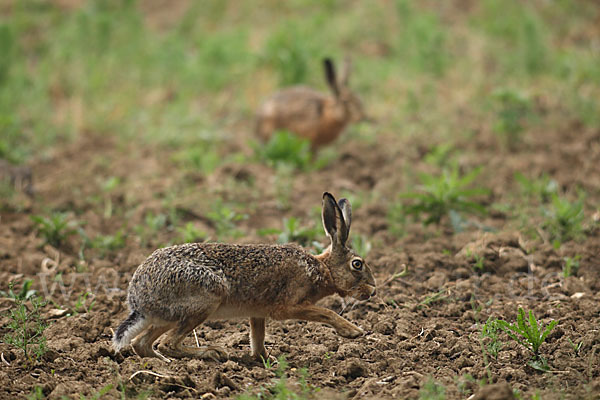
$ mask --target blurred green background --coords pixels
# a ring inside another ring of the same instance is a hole
[[[367,139],[377,132],[395,135],[432,134],[445,138],[468,134],[482,126],[511,135],[519,129],[514,120],[536,101],[552,112],[535,119],[536,124],[552,126],[557,120],[574,119],[588,126],[599,127],[598,100],[600,96],[599,8],[594,1],[559,0],[526,2],[514,0],[446,1],[262,1],[71,1],[11,0],[0,5],[0,157],[18,163],[87,132],[179,149],[202,145],[203,152],[218,148],[221,142],[250,138],[253,112],[264,98],[281,86],[304,83],[326,90],[321,69],[321,58],[351,56],[355,65],[350,85],[360,94],[369,112],[379,120],[377,127],[351,127],[349,135]],[[202,168],[212,169],[220,157],[207,162]]]

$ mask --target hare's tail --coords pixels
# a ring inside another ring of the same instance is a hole
[[[128,317],[120,324],[115,333],[113,339],[113,347],[118,352],[125,346],[126,346],[149,324],[141,313],[137,311],[132,311]]]

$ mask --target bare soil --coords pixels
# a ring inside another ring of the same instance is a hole
[[[324,189],[336,193],[366,193],[371,200],[356,208],[352,233],[365,235],[374,245],[367,259],[376,272],[378,297],[365,302],[327,298],[323,303],[363,328],[369,334],[354,341],[338,337],[330,327],[299,321],[269,322],[266,342],[272,357],[287,356],[291,387],[299,381],[301,367],[308,369],[308,383],[320,388],[316,398],[417,398],[421,389],[430,378],[445,386],[447,398],[465,398],[480,391],[480,398],[506,398],[510,392],[501,390],[503,381],[527,398],[539,392],[543,398],[600,398],[600,236],[594,230],[582,241],[565,243],[558,251],[546,241],[521,235],[507,215],[496,211],[478,221],[497,230],[491,234],[474,229],[456,235],[444,226],[424,228],[419,224],[408,224],[404,236],[390,234],[386,208],[405,184],[407,164],[418,171],[431,168],[421,160],[432,144],[382,135],[374,144],[341,138],[336,159],[321,170],[293,175],[289,210],[277,208],[274,170],[260,163],[226,164],[208,176],[181,170],[162,150],[119,143],[105,137],[86,135],[57,149],[47,158],[32,161],[36,193],[34,201],[23,197],[20,208],[6,203],[0,215],[0,282],[34,280],[34,288],[57,304],[74,307],[79,294],[92,292],[93,306],[72,316],[51,314],[56,307],[50,302],[43,311],[52,325],[45,331],[49,352],[33,366],[27,366],[21,350],[0,343],[0,398],[23,398],[38,385],[49,398],[92,396],[108,385],[114,385],[105,398],[146,394],[153,398],[230,398],[272,383],[275,371],[249,358],[248,320],[210,322],[197,329],[198,340],[228,347],[231,359],[224,363],[186,359],[165,363],[156,359],[141,359],[130,350],[114,355],[110,342],[113,330],[127,314],[125,299],[127,284],[138,264],[157,246],[176,240],[173,232],[165,229],[143,243],[130,234],[124,247],[106,257],[89,250],[83,262],[78,255],[82,239],[75,234],[57,249],[43,244],[30,217],[58,209],[70,212],[74,220],[85,221],[84,231],[91,237],[141,225],[149,212],[159,213],[170,194],[181,219],[196,223],[212,235],[215,228],[204,215],[215,198],[247,205],[248,218],[239,224],[244,234],[237,242],[270,242],[275,238],[256,235],[258,228],[280,227],[282,217],[312,218]],[[476,139],[459,143],[465,154],[460,161],[463,168],[484,164],[487,172],[482,178],[493,190],[486,202],[500,201],[515,192],[514,172],[550,173],[564,189],[579,185],[588,192],[587,204],[599,204],[600,133],[567,124],[541,139],[529,138],[518,152],[501,151],[494,137],[483,133]],[[546,374],[529,366],[531,355],[503,334],[504,346],[496,359],[484,357],[480,336],[481,324],[491,316],[515,322],[518,305],[533,310],[540,321],[560,321],[541,350],[552,370]],[[577,276],[562,277],[563,256],[582,255]],[[106,196],[98,187],[109,176],[118,176],[124,184]],[[485,393],[477,382],[488,378],[502,384]],[[108,197],[117,212],[107,218],[99,210]],[[474,269],[473,253],[484,258],[485,271]],[[0,335],[6,334],[8,319],[4,315]],[[408,275],[393,279],[406,266]],[[5,300],[0,306],[5,311],[13,305]],[[571,343],[582,343],[576,352]]]

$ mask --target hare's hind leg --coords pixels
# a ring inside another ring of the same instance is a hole
[[[207,318],[207,314],[200,317],[191,317],[179,322],[175,328],[167,334],[164,340],[162,340],[158,347],[159,351],[167,356],[178,358],[188,357],[193,358],[211,359],[219,361],[224,361],[228,359],[228,354],[223,348],[216,346],[195,347],[183,346],[182,341],[192,332],[194,328],[201,324]]]
[[[162,324],[158,325],[154,324],[149,326],[144,334],[139,336],[133,341],[132,346],[136,354],[141,357],[156,357],[166,362],[170,362],[170,360],[154,350],[153,347],[153,343],[163,334],[175,326],[172,324]]]
[[[267,358],[267,354],[264,346],[265,332],[265,318],[256,318],[252,317],[254,318],[250,318],[250,334],[251,344],[252,356],[258,359],[262,358],[266,360]]]

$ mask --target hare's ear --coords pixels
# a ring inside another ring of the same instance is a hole
[[[351,59],[348,55],[346,58],[345,56],[344,62],[342,68],[340,79],[340,85],[343,87],[348,85],[349,78],[351,71],[352,67],[352,63]]]
[[[330,239],[332,244],[332,249],[345,246],[346,241],[348,237],[348,229],[344,219],[344,216],[341,209],[336,202],[335,198],[330,193],[326,192],[323,195],[323,200],[322,219],[324,228],[327,235]]]
[[[326,58],[323,60],[324,66],[325,74],[327,82],[335,96],[338,97],[339,95],[339,91],[338,84],[336,78],[335,68],[333,63],[330,58]]]
[[[343,216],[347,231],[347,235],[349,236],[349,233],[352,220],[352,211],[350,202],[345,198],[343,198],[338,201],[338,206],[340,207]]]

